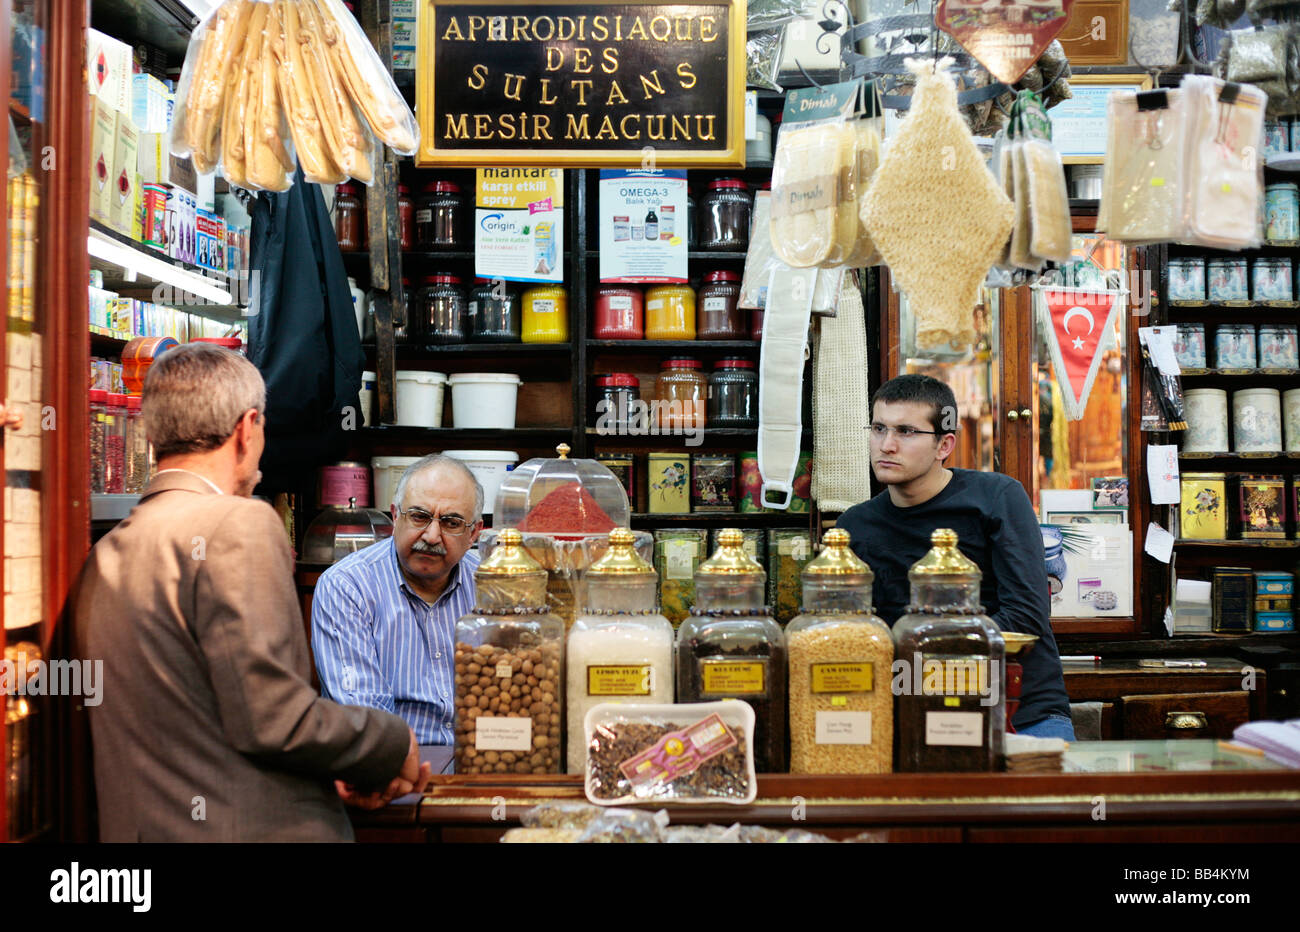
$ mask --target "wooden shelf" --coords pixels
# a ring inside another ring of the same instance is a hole
[[[90,12],[92,26],[121,41],[134,45],[145,43],[155,46],[167,53],[169,64],[181,65],[187,51],[192,31],[198,24],[198,19],[179,0],[92,0]]]
[[[482,441],[490,441],[495,443],[516,444],[530,440],[544,443],[550,441],[560,442],[571,439],[573,432],[571,428],[537,427],[531,428],[495,429],[428,428],[392,425],[362,428],[361,434],[376,442],[415,443],[422,441],[454,442],[467,444]]]
[[[1249,370],[1241,369],[1206,369],[1188,368],[1181,371],[1181,376],[1193,378],[1255,378],[1266,377],[1291,378],[1300,377],[1300,369],[1278,368],[1258,368]]]
[[[770,512],[746,513],[738,512],[647,513],[638,513],[631,514],[631,520],[638,524],[659,524],[686,525],[707,523],[723,526],[753,526],[804,530],[808,525],[810,513]]]
[[[92,351],[97,351],[111,355],[119,355],[129,342],[127,339],[91,332],[89,334]]]
[[[1192,539],[1180,538],[1175,541],[1177,546],[1184,547],[1226,549],[1246,549],[1287,550],[1300,548],[1300,540],[1288,539],[1217,540]]]
[[[589,339],[585,341],[589,348],[612,351],[627,352],[687,351],[692,350],[707,352],[723,351],[756,352],[761,348],[761,341],[742,340],[728,341],[693,340],[609,340]]]
[[[441,356],[445,355],[460,356],[490,356],[519,355],[530,356],[550,354],[571,354],[574,348],[572,343],[533,344],[515,343],[501,343],[437,344],[408,344],[396,344],[396,353],[407,358],[426,356]],[[363,348],[374,350],[375,343],[363,344]]]
[[[1294,245],[1283,245],[1265,242],[1259,247],[1237,251],[1233,250],[1216,249],[1204,246],[1174,243],[1166,244],[1170,255],[1180,257],[1184,256],[1233,257],[1237,258],[1261,255],[1283,255],[1295,253],[1298,247]]]
[[[747,256],[747,251],[733,250],[689,250],[688,259],[695,260],[744,261]],[[600,254],[599,250],[586,250],[587,258],[599,258]],[[617,284],[611,282],[605,284]]]

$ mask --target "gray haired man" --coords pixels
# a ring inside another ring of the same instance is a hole
[[[101,841],[350,841],[353,832],[339,799],[373,808],[428,781],[429,767],[420,765],[414,734],[399,718],[372,709],[346,707],[320,697],[309,685],[310,662],[293,577],[293,558],[283,526],[273,509],[252,497],[264,442],[265,386],[256,368],[237,354],[201,342],[172,349],[153,363],[144,384],[142,412],[160,467],[134,511],[91,550],[74,597],[76,633],[82,655],[104,663],[103,702],[90,712]]]
[[[474,573],[480,559],[472,549],[482,529],[483,489],[465,464],[447,456],[429,455],[409,466],[399,481],[391,508],[395,526],[392,537],[345,558],[326,571],[317,583],[312,604],[312,646],[323,693],[337,701],[397,712],[415,731],[421,745],[450,745],[454,743],[454,627],[458,618],[474,607]]]

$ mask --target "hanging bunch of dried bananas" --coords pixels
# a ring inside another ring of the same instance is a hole
[[[374,179],[375,139],[402,154],[412,154],[418,146],[418,127],[409,108],[351,14],[336,0],[226,0],[194,33],[183,69],[170,148],[179,156],[190,155],[201,174],[220,170],[230,183],[243,188],[284,191],[291,185],[296,156],[308,181],[334,184],[350,177],[368,184]]]

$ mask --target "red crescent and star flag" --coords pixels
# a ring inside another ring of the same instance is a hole
[[[1106,291],[1085,291],[1066,288],[1044,288],[1040,293],[1044,308],[1044,322],[1047,326],[1048,343],[1069,420],[1081,420],[1101,361],[1101,351],[1107,342],[1106,336],[1113,332],[1114,318],[1121,305],[1122,292]]]

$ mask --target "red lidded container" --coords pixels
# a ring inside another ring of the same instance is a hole
[[[600,285],[596,291],[594,339],[628,339],[639,340],[645,338],[644,317],[644,298],[641,288],[618,285]]]

